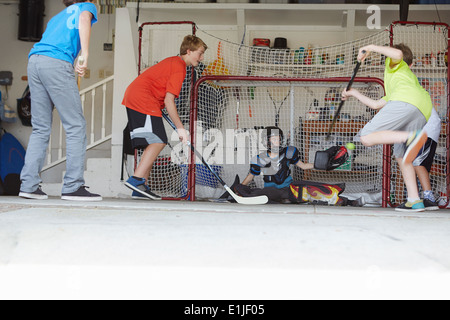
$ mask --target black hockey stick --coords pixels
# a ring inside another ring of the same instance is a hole
[[[236,195],[231,189],[206,161],[203,157],[192,145],[188,140],[187,144],[190,148],[196,155],[196,156],[200,158],[202,162],[207,168],[216,178],[222,185],[231,196],[235,199],[237,203],[244,204],[252,205],[265,204],[269,201],[267,196],[243,197]],[[175,131],[177,130],[174,124],[167,114],[163,112],[162,114],[164,118]]]
[[[342,108],[345,102],[346,101],[341,99],[340,105],[339,106],[335,113],[334,117],[327,133],[326,139],[328,140],[330,137],[331,133],[338,118],[340,114]],[[358,72],[361,65],[362,61],[358,61],[354,69],[353,74],[347,86],[346,90],[349,91],[351,88]],[[362,51],[363,55],[367,51]]]

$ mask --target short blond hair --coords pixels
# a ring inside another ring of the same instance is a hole
[[[186,55],[188,50],[193,51],[195,51],[202,47],[206,50],[208,48],[206,44],[199,38],[193,35],[188,35],[186,36],[185,36],[182,43],[180,47],[180,55]]]

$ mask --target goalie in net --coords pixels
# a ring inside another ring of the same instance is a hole
[[[290,165],[294,165],[303,170],[308,170],[313,169],[330,171],[336,169],[348,159],[348,154],[345,147],[336,146],[324,151],[317,151],[314,164],[301,162],[299,153],[296,147],[292,146],[283,146],[284,137],[283,132],[280,128],[272,126],[265,128],[265,140],[267,144],[267,151],[258,155],[251,160],[250,172],[241,184],[237,176],[231,189],[239,195],[244,197],[266,195],[271,203],[306,203],[345,206],[364,206],[364,201],[362,197],[355,200],[350,200],[340,195],[345,189],[345,184],[330,184],[308,181],[294,181],[291,175]],[[260,174],[264,174],[264,188],[250,188],[249,186],[255,176],[259,176]],[[224,199],[233,200],[226,192],[221,198]]]

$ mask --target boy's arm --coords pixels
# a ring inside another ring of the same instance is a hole
[[[400,63],[403,59],[403,52],[400,50],[392,47],[384,46],[369,45],[364,47],[360,48],[358,58],[359,61],[363,61],[372,51],[375,52],[379,53],[387,57],[391,58],[390,68],[393,68]],[[365,51],[365,53],[362,52]]]
[[[348,92],[345,88],[342,94],[342,100],[347,100],[347,98],[352,96],[356,98],[362,103],[372,109],[377,110],[383,108],[386,104],[387,102],[383,99],[375,100],[368,97],[362,94],[357,90],[355,89],[350,89]]]
[[[243,185],[247,185],[246,186],[250,184],[253,181],[254,175],[250,173],[242,182],[241,184]]]
[[[304,170],[307,170],[314,169],[314,164],[310,163],[303,163],[302,161],[298,161],[296,164],[296,166]]]
[[[183,143],[187,143],[188,139],[188,135],[180,119],[176,108],[175,99],[175,95],[169,92],[167,92],[164,100],[165,106],[166,109],[169,115],[169,116],[177,129],[180,139]]]
[[[80,14],[79,21],[79,33],[80,37],[81,51],[80,56],[84,56],[84,62],[81,64],[77,61],[76,71],[80,76],[84,76],[88,64],[89,48],[89,44],[91,32],[91,26],[92,14],[88,11],[84,11]]]

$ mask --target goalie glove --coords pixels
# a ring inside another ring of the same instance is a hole
[[[322,170],[331,171],[339,167],[347,161],[349,156],[347,149],[343,146],[334,146],[324,151],[320,151],[316,152],[314,164],[314,169],[318,170]]]

